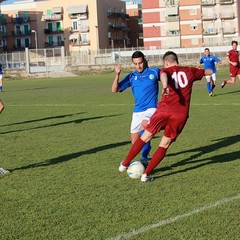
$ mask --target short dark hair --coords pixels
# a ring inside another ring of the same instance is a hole
[[[178,62],[176,63],[179,64],[178,59],[178,57],[176,53],[172,51],[168,51],[164,54],[163,59],[164,60],[166,60],[172,63],[174,62]]]
[[[238,45],[238,42],[235,40],[234,39],[231,43],[232,46],[235,42],[236,45]]]
[[[135,58],[143,58],[144,61],[145,59],[145,55],[140,51],[135,51],[132,55],[132,59]]]
[[[208,50],[210,53],[210,49],[209,48],[205,48],[204,51]]]

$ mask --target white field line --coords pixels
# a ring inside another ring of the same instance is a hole
[[[169,224],[173,223],[186,217],[192,216],[192,215],[200,213],[209,209],[211,209],[229,202],[240,199],[240,193],[239,195],[231,197],[228,197],[214,203],[198,208],[194,209],[191,211],[184,214],[169,218],[158,222],[154,224],[144,226],[138,229],[134,229],[128,232],[124,233],[121,234],[115,237],[110,238],[107,240],[115,240],[128,239],[139,234],[144,233],[152,229],[156,228]]]
[[[90,106],[87,104],[9,104],[8,107],[73,107],[86,106]],[[190,105],[197,106],[239,106],[240,104],[240,103],[232,103],[226,104],[208,103],[194,103]],[[98,106],[103,106],[101,107],[108,106],[133,106],[133,104],[127,104],[129,103],[124,104],[118,103],[100,104],[102,103],[97,104],[95,103],[91,105]]]

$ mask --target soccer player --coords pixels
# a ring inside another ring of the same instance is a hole
[[[116,75],[113,81],[112,86],[112,93],[122,92],[128,88],[131,87],[135,103],[133,110],[131,126],[130,133],[131,131],[131,138],[132,144],[137,140],[144,131],[146,125],[150,118],[156,110],[158,99],[159,86],[158,82],[160,78],[160,68],[150,68],[144,55],[141,51],[137,51],[132,54],[132,62],[134,66],[135,70],[127,75],[119,82],[121,71],[121,67],[119,64],[115,69]],[[142,151],[142,156],[139,160],[145,165],[149,159],[149,154],[151,147],[149,142],[143,146]]]
[[[0,62],[0,92],[2,92],[2,88],[3,82],[2,83],[3,74],[2,69],[2,65]]]
[[[164,130],[163,136],[158,147],[144,172],[141,177],[141,181],[144,182],[151,181],[153,178],[149,175],[155,167],[159,164],[166,154],[167,150],[172,142],[174,142],[182,131],[187,121],[189,115],[189,111],[192,88],[194,81],[202,79],[205,75],[211,75],[213,71],[178,65],[178,55],[170,50],[163,55],[163,63],[164,67],[161,72],[160,76],[162,84],[162,99],[158,104],[155,112],[148,123],[143,134],[132,146],[126,158],[119,166],[119,171],[122,172],[126,170],[130,163],[139,152],[144,145],[154,137],[159,131]]]
[[[239,81],[240,79],[240,69],[239,54],[240,56],[238,49],[237,51],[238,43],[238,42],[233,40],[231,43],[232,47],[232,49],[228,51],[227,55],[226,60],[229,64],[230,79],[223,82],[222,82],[221,86],[222,88],[227,84],[234,84],[236,79],[236,76],[238,76]]]
[[[0,175],[5,174],[11,173],[9,171],[4,169],[1,167],[0,168]],[[2,101],[0,99],[0,114],[4,109],[4,105]]]
[[[211,69],[213,72],[214,73],[210,76],[205,76],[207,81],[206,85],[208,92],[209,96],[213,97],[213,91],[216,85],[216,63],[220,63],[221,61],[220,59],[215,56],[210,54],[210,52],[209,48],[205,48],[204,53],[206,54],[200,60],[198,65],[197,66],[198,69],[202,63],[204,65],[204,69]]]

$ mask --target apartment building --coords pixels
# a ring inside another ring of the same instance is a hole
[[[156,0],[149,1],[147,0],[142,0],[143,33],[144,39],[144,46],[150,48],[154,47],[169,48],[181,48],[205,46],[217,46],[230,44],[231,40],[236,39],[238,40],[240,36],[240,0]]]
[[[128,16],[129,14],[128,22],[129,30],[130,28],[129,35],[129,40],[128,38],[129,43],[129,47],[142,47],[143,45],[143,37],[142,18],[142,8],[141,4],[138,3],[133,1],[128,1],[130,2],[126,2],[126,12]]]
[[[2,51],[8,52],[21,50],[26,47],[31,48],[52,48],[61,46],[65,47],[66,51],[93,50],[124,47],[124,39],[128,39],[127,14],[126,15],[125,3],[119,0],[74,0],[68,1],[64,0],[60,2],[56,0],[38,1],[40,0],[27,0],[17,2],[7,5],[2,4],[0,18],[1,22],[1,41]]]

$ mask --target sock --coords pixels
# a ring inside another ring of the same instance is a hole
[[[2,86],[0,86],[0,92],[2,92]]]
[[[141,150],[145,143],[140,137],[132,146],[128,153],[127,157],[125,159],[122,163],[123,166],[129,166],[130,163]]]
[[[143,172],[146,173],[147,175],[151,175],[150,174],[155,167],[160,163],[165,156],[167,151],[167,149],[162,147],[158,147],[158,148],[155,153],[154,153],[152,158],[149,163],[145,171]]]
[[[209,94],[211,91],[211,83],[209,82],[208,83],[207,81],[206,86]]]
[[[213,92],[214,89],[216,85],[213,83],[212,84],[211,92]]]
[[[143,146],[142,151],[142,157],[147,159],[150,151],[151,149],[150,141],[148,142]],[[141,137],[144,132],[144,130],[142,130],[140,131],[140,135]]]

